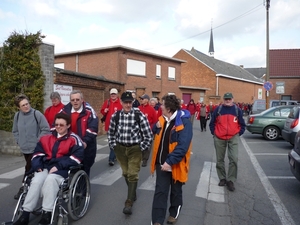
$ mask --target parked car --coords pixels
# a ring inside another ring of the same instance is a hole
[[[288,160],[290,165],[290,169],[294,176],[300,181],[300,131],[298,131],[295,137],[294,144],[294,148],[289,152],[288,156]]]
[[[262,134],[265,139],[268,140],[277,140],[278,138],[281,134],[281,130],[283,129],[286,118],[287,118],[294,106],[292,105],[287,105],[283,106],[278,106],[270,108],[258,114],[249,115],[247,120],[246,127],[246,128],[250,133],[255,134]]]
[[[260,113],[265,110],[266,110],[266,100],[262,99],[259,99],[255,100],[252,106],[251,114],[255,114]],[[269,107],[273,107],[283,105],[296,105],[299,103],[295,100],[269,100]]]
[[[282,133],[283,140],[284,139],[294,145],[295,137],[297,133],[300,129],[300,106],[295,106],[291,111],[288,117],[285,122],[284,127],[281,133]]]

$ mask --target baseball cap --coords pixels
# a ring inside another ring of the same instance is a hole
[[[150,100],[150,97],[146,94],[144,94],[138,98],[142,99],[146,99]]]
[[[132,94],[131,92],[125,92],[121,95],[121,99],[123,102],[128,101],[134,101],[134,97],[133,99]]]
[[[228,92],[229,93],[225,93],[223,97],[225,99],[232,99],[233,97],[232,93]]]
[[[110,90],[110,94],[118,94],[118,90],[115,88],[113,88]]]

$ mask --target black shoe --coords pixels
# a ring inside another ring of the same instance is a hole
[[[235,190],[234,183],[232,181],[228,181],[227,184],[227,186],[228,190],[233,192]]]
[[[219,186],[225,186],[227,182],[226,179],[221,179],[218,185]]]
[[[15,196],[14,194],[14,199],[18,200],[20,196],[23,192],[24,191],[24,187],[23,186],[21,187],[20,188],[17,194]]]
[[[42,216],[38,224],[39,225],[49,225],[51,221],[51,214],[53,213],[44,211],[42,212]]]
[[[12,224],[14,225],[28,225],[29,223],[29,217],[30,213],[25,211],[24,210],[21,216],[17,221]]]
[[[143,160],[142,163],[142,167],[146,167],[147,165],[147,160]]]
[[[114,161],[111,161],[110,159],[109,164],[111,166],[115,165],[114,164]]]

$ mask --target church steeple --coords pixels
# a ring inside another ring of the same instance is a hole
[[[209,49],[209,56],[214,57],[214,46],[213,39],[212,26],[211,28],[210,38]]]

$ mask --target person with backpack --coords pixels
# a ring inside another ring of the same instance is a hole
[[[117,111],[122,109],[121,101],[120,100],[118,96],[118,91],[116,88],[112,88],[110,91],[110,98],[105,101],[102,106],[100,110],[100,112],[103,116],[100,121],[105,123],[105,131],[107,132],[109,128],[111,116]],[[113,149],[110,149],[109,160],[109,165],[112,166],[114,165],[116,158]]]
[[[12,132],[16,142],[20,148],[21,151],[25,159],[26,164],[25,165],[25,170],[23,178],[22,183],[24,182],[25,175],[31,168],[31,161],[33,153],[37,143],[42,136],[50,133],[50,128],[48,123],[46,119],[43,114],[39,111],[35,109],[30,106],[29,98],[25,94],[21,94],[16,96],[14,100],[15,105],[18,107],[19,111],[15,113],[14,117],[13,122]],[[14,199],[18,200],[20,195],[23,191],[23,184],[22,186],[14,197]]]
[[[219,105],[213,112],[209,126],[214,139],[214,143],[216,152],[216,161],[217,159],[216,167],[217,173],[220,180],[218,186],[223,186],[227,185],[228,191],[234,191],[235,189],[234,183],[237,178],[238,164],[238,149],[239,137],[244,133],[245,129],[245,122],[243,118],[243,114],[241,109],[233,103],[233,97],[232,93],[224,93],[223,100],[223,104]],[[226,176],[224,157],[225,159],[226,149],[228,149],[227,153],[229,161],[228,172]]]
[[[109,146],[114,152],[122,170],[122,175],[124,176],[127,186],[127,198],[125,202],[125,206],[123,209],[123,213],[128,215],[132,214],[132,208],[133,204],[136,199],[136,191],[139,178],[139,172],[141,167],[142,151],[149,149],[153,139],[153,135],[148,121],[145,115],[138,110],[132,107],[134,99],[131,92],[124,92],[121,96],[122,109],[114,113],[111,118],[108,133],[108,138]]]
[[[47,108],[44,113],[44,115],[46,118],[50,127],[54,126],[54,120],[55,116],[64,106],[64,105],[61,101],[61,97],[59,93],[57,92],[52,92],[50,95],[50,100],[51,98],[52,105]]]

